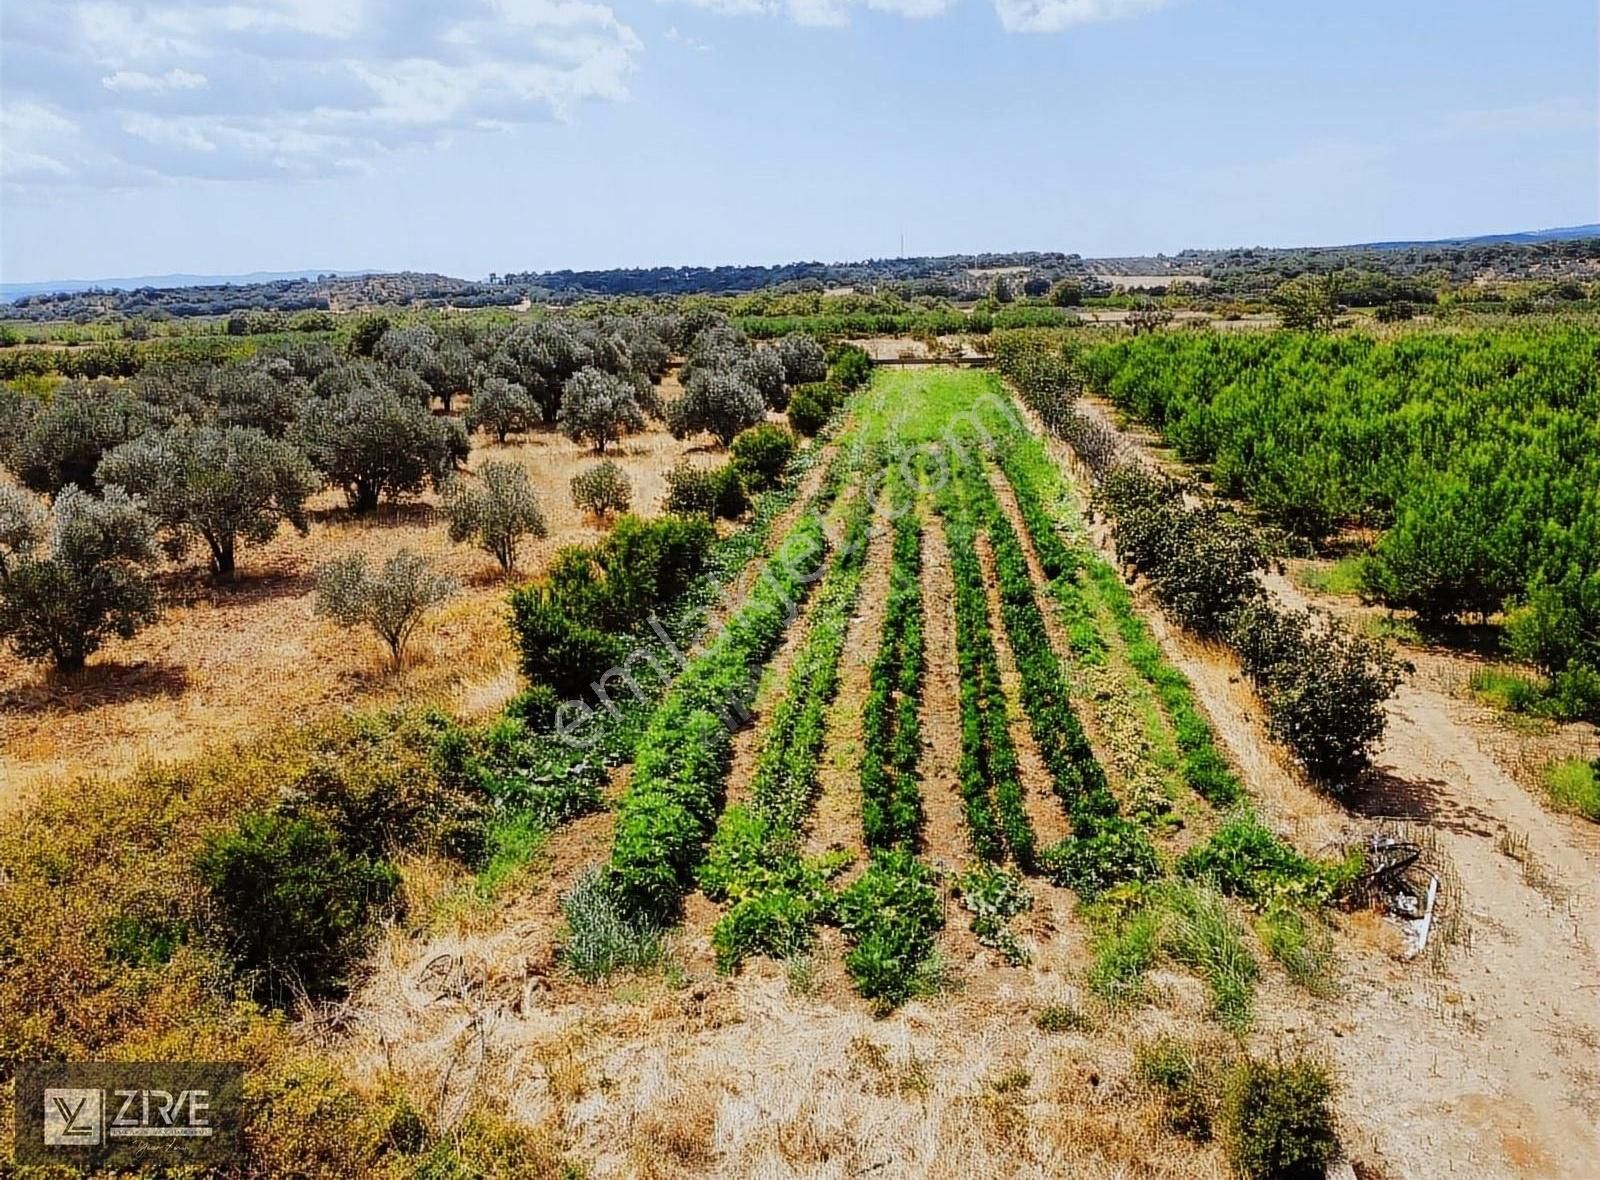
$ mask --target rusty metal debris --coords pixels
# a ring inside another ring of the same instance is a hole
[[[1440,884],[1439,876],[1423,864],[1425,850],[1421,844],[1380,830],[1369,835],[1361,847],[1368,867],[1359,887],[1368,902],[1382,908],[1387,918],[1401,929],[1406,939],[1405,959],[1414,958],[1425,949],[1432,931]]]

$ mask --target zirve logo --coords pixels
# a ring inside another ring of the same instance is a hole
[[[93,1089],[75,1089],[45,1088],[44,1093],[44,1142],[50,1146],[99,1146],[102,1142],[103,1092]]]
[[[210,1120],[210,1090],[185,1090],[175,1095],[164,1090],[140,1089],[121,1089],[114,1091],[108,1104],[104,1092],[96,1090],[47,1088],[44,1093],[45,1143],[51,1146],[98,1146],[107,1138],[203,1138],[215,1133]],[[104,1113],[114,1106],[116,1111],[107,1122]]]
[[[17,1072],[15,1161],[19,1164],[60,1164],[118,1168],[160,1162],[225,1160],[237,1144],[242,1098],[242,1071],[238,1065],[213,1063],[39,1063],[20,1066]]]

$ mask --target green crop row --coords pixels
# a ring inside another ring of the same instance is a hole
[[[633,911],[654,920],[670,920],[691,884],[715,819],[721,810],[731,750],[731,732],[751,697],[755,681],[816,580],[829,551],[822,518],[842,484],[841,453],[806,510],[766,566],[754,590],[716,638],[690,662],[652,715],[636,750],[631,785],[620,802],[609,872],[619,894]]]
[[[1066,677],[1051,643],[1035,596],[1032,576],[1021,541],[999,504],[979,463],[966,464],[962,473],[968,497],[985,526],[990,541],[1000,593],[1001,612],[1021,682],[1023,699],[1035,739],[1058,794],[1077,824],[1082,816],[1114,814],[1118,805],[1070,702]]]
[[[1167,661],[1144,621],[1137,616],[1130,593],[1110,565],[1082,547],[1070,547],[1062,540],[1035,473],[1035,463],[1048,461],[1036,445],[1010,445],[1021,440],[1010,440],[999,449],[999,461],[1016,498],[1023,521],[1047,574],[1053,577],[1052,587],[1065,615],[1075,656],[1090,663],[1105,660],[1105,642],[1094,625],[1085,594],[1092,594],[1111,613],[1124,646],[1124,653],[1136,673],[1151,686],[1172,724],[1187,786],[1218,807],[1232,804],[1244,795],[1240,782],[1215,745],[1212,727],[1199,709],[1187,677]],[[1062,573],[1051,575],[1052,565]]]
[[[898,463],[890,463],[887,487],[894,524],[890,579],[880,646],[871,668],[869,693],[863,711],[863,751],[860,768],[863,834],[866,845],[873,849],[913,845],[921,824],[921,805],[917,771],[921,748],[919,712],[924,659],[924,620],[921,595],[921,524],[914,497]]]
[[[799,855],[803,824],[814,802],[828,707],[837,690],[839,661],[863,577],[872,498],[860,494],[849,503],[837,556],[816,595],[804,644],[797,654],[782,696],[770,712],[752,782],[750,803],[724,811],[698,875],[701,886],[712,900],[733,903],[713,929],[712,940],[720,970],[733,970],[751,953],[785,956],[809,947],[816,924],[831,915],[833,903],[827,880],[847,862],[836,855],[809,862]]]
[[[998,863],[1008,848],[1017,865],[1031,872],[1036,859],[1036,838],[1025,810],[1015,751],[1010,737],[1008,712],[989,620],[986,584],[977,547],[977,535],[964,481],[953,478],[941,488],[935,500],[945,525],[955,586],[956,637],[962,741],[958,775],[974,852],[983,859]]]

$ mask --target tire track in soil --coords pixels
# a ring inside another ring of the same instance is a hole
[[[1260,702],[1242,681],[1231,651],[1182,636],[1143,591],[1135,599],[1161,646],[1193,683],[1200,701],[1267,815],[1295,826],[1302,848],[1349,833],[1370,816],[1399,814],[1429,828],[1462,883],[1468,938],[1446,951],[1438,967],[1401,963],[1366,946],[1350,946],[1337,1015],[1304,1030],[1335,1063],[1344,1084],[1341,1108],[1356,1126],[1348,1144],[1354,1155],[1381,1158],[1390,1175],[1431,1179],[1448,1158],[1452,1175],[1477,1180],[1590,1180],[1600,1173],[1600,1132],[1591,1113],[1600,1105],[1600,968],[1596,889],[1600,874],[1597,840],[1545,811],[1482,750],[1471,730],[1454,718],[1449,698],[1409,677],[1388,705],[1389,728],[1367,784],[1353,796],[1354,815],[1310,789],[1263,730]],[[1505,830],[1530,836],[1530,853],[1555,873],[1542,892],[1494,843]],[[1122,430],[1102,402],[1082,403],[1123,436],[1139,460],[1171,470],[1172,466]],[[1054,456],[1071,472],[1080,504],[1086,475],[1067,445],[1040,432]],[[1288,605],[1304,605],[1304,597],[1280,579],[1268,579],[1269,590]],[[1115,563],[1115,545],[1103,525],[1092,530],[1097,547]],[[1289,1020],[1303,1021],[1310,1004]]]

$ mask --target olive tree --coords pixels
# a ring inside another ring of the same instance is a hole
[[[453,596],[459,590],[456,581],[435,571],[424,557],[405,549],[388,559],[380,569],[371,569],[364,554],[351,554],[318,567],[315,612],[348,627],[366,625],[376,632],[389,648],[393,667],[401,667],[409,640],[430,609]]]
[[[777,352],[771,349],[761,348],[753,350],[744,357],[735,371],[740,378],[757,390],[767,407],[779,410],[786,408],[787,402],[785,395],[785,365]]]
[[[643,430],[646,419],[637,399],[637,390],[631,381],[588,366],[572,376],[564,385],[557,421],[566,436],[576,442],[592,442],[597,453],[604,454],[607,445],[629,433]]]
[[[304,404],[292,437],[318,471],[343,490],[353,511],[360,515],[374,511],[383,498],[393,499],[416,494],[430,481],[437,488],[470,450],[467,437],[458,420],[436,418],[422,403],[377,384],[359,383],[345,391],[328,397],[312,397]]]
[[[540,419],[539,407],[522,386],[499,376],[488,376],[483,379],[474,393],[465,415],[466,428],[471,431],[485,431],[493,434],[500,443],[505,443],[508,435],[514,432],[525,432]]]
[[[536,320],[521,326],[507,336],[488,363],[488,375],[502,377],[523,387],[539,407],[542,421],[555,422],[566,382],[581,369],[595,362],[593,344],[580,327],[566,320]]]
[[[301,404],[311,391],[308,383],[297,375],[290,361],[278,357],[272,360],[224,365],[214,373],[210,392],[216,406],[216,421],[225,426],[251,427],[275,438],[283,438],[295,421]]]
[[[785,384],[793,386],[815,383],[825,380],[827,375],[827,364],[824,348],[809,334],[796,332],[786,335],[777,343],[777,353],[782,363]]]
[[[156,559],[155,524],[138,499],[113,486],[101,499],[70,484],[58,493],[47,523],[15,504],[7,557],[0,572],[0,633],[23,660],[51,660],[60,671],[75,671],[113,635],[128,639],[157,617],[155,592],[147,568]]]
[[[267,542],[285,521],[304,536],[308,528],[304,504],[321,484],[306,457],[291,445],[252,428],[196,426],[185,423],[165,431],[152,431],[109,452],[97,470],[101,486],[117,486],[142,497],[165,535],[167,553],[177,559],[198,540],[207,546],[212,572],[223,579],[234,576],[237,549],[243,544]]]
[[[429,326],[418,326],[388,329],[372,350],[373,359],[413,373],[428,386],[431,395],[439,397],[446,412],[450,411],[454,396],[466,389],[471,377],[472,359],[464,346],[455,340],[445,341]]]
[[[7,485],[0,485],[0,579],[4,578],[17,563],[28,558],[44,537],[45,518],[41,506],[35,497],[24,490]]]
[[[617,463],[609,460],[598,464],[572,477],[570,484],[571,496],[575,507],[588,512],[601,521],[607,520],[616,513],[626,512],[631,505],[633,490],[631,480]]]
[[[764,420],[767,406],[760,392],[736,374],[724,371],[700,369],[691,376],[683,394],[666,406],[666,421],[674,437],[682,439],[700,431],[710,432],[726,447],[741,430]]]
[[[449,536],[457,543],[471,542],[491,553],[507,573],[515,570],[519,546],[524,539],[546,537],[548,529],[543,511],[525,468],[515,462],[492,462],[484,464],[475,482],[457,475],[444,486],[444,507],[449,523]]]
[[[156,410],[129,390],[102,381],[93,383],[73,382],[59,387],[49,402],[28,411],[6,453],[9,465],[21,484],[35,491],[54,494],[71,485],[93,489],[95,473],[102,457],[116,446],[133,439],[156,423]]]

